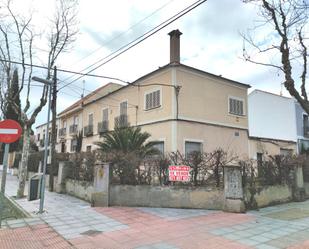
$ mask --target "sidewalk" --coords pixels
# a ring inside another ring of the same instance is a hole
[[[46,191],[45,209],[48,211],[42,215],[35,214],[39,206],[39,201],[29,202],[25,199],[17,200],[18,204],[31,214],[32,218],[10,221],[6,223],[6,229],[0,230],[0,248],[74,248],[89,249],[93,248],[112,249],[184,249],[197,248],[206,249],[210,248],[239,249],[255,248],[262,249],[290,248],[297,249],[309,249],[309,201],[298,203],[291,203],[265,208],[258,211],[252,211],[245,214],[235,214],[218,211],[158,208],[133,208],[125,207],[93,208],[86,202],[70,196],[53,193]],[[8,175],[7,190],[8,195],[16,195],[17,179]]]

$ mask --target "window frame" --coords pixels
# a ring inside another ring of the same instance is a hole
[[[241,117],[247,116],[246,115],[245,100],[246,99],[234,96],[228,96],[228,102],[227,100],[228,110],[228,114],[231,115]],[[240,101],[242,102],[242,106],[243,112],[242,114],[239,114],[231,112],[230,99],[237,100],[235,101]]]
[[[122,115],[127,115],[128,117],[128,100],[127,99],[122,101],[119,103],[119,116]],[[123,103],[126,102],[127,103],[126,108],[126,114],[121,114],[121,104]]]
[[[144,111],[148,111],[160,108],[162,107],[162,98],[163,100],[162,91],[162,87],[158,87],[154,88],[151,88],[153,89],[144,92]],[[159,106],[152,107],[147,109],[146,106],[146,96],[155,92],[156,92],[159,91]]]
[[[187,157],[186,148],[186,143],[199,143],[200,145],[200,152],[203,153],[204,142],[203,140],[195,139],[184,139],[183,147],[183,151],[186,158]]]
[[[102,118],[101,121],[103,122],[104,121],[108,121],[109,119],[109,109],[110,108],[106,107],[102,109],[102,113],[100,114],[102,114]],[[107,120],[104,120],[104,111],[107,110]]]

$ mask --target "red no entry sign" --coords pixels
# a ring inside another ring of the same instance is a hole
[[[7,119],[0,122],[0,142],[10,144],[8,143],[12,143],[18,140],[20,137],[22,133],[22,129],[19,123],[15,121],[10,119]]]

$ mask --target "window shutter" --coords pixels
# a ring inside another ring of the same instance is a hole
[[[125,101],[121,103],[120,104],[120,115],[127,115],[127,102]]]
[[[101,121],[108,121],[108,109],[104,109],[103,112],[103,120]]]
[[[242,100],[239,100],[231,98],[229,100],[229,111],[231,114],[240,115],[244,115],[243,102]]]
[[[145,108],[146,110],[158,107],[160,106],[160,90],[155,90],[157,91],[154,91],[150,93],[146,94],[145,99]]]

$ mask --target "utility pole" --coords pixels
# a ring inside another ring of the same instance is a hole
[[[57,110],[56,112],[57,88],[57,68],[55,65],[54,69],[53,80],[52,100],[51,106],[52,112],[52,121],[51,136],[51,140],[50,151],[51,161],[49,179],[49,191],[53,191],[54,185],[54,173],[56,166],[56,153],[55,149],[57,137],[56,120]]]

